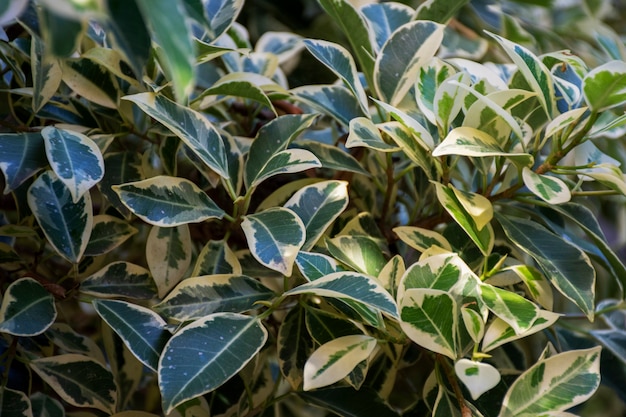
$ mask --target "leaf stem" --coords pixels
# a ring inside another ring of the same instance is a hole
[[[436,354],[437,361],[443,369],[445,374],[448,381],[451,385],[458,402],[462,417],[471,417],[472,415],[471,411],[467,405],[466,406],[465,400],[456,376],[452,368],[445,357],[440,354]]]

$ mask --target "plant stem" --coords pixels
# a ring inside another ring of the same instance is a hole
[[[456,376],[452,368],[447,361],[447,360],[443,355],[437,354],[437,362],[441,365],[448,380],[452,387],[458,402],[462,417],[471,417],[472,415],[471,411],[467,405],[466,406],[465,400]]]

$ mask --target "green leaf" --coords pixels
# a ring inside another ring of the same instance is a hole
[[[276,153],[272,157],[261,169],[257,174],[254,180],[249,187],[257,187],[260,183],[273,176],[280,174],[301,172],[309,169],[321,167],[321,163],[314,154],[307,150],[301,149],[288,149]]]
[[[465,211],[474,221],[478,230],[482,230],[485,226],[489,224],[493,217],[493,207],[490,200],[480,194],[461,190],[455,188],[451,188],[455,196]]]
[[[159,357],[170,335],[166,328],[166,322],[158,315],[151,310],[147,308],[122,301],[112,300],[94,300],[93,305],[96,311],[100,316],[122,339],[131,352],[145,365],[151,369],[157,372]]]
[[[135,299],[151,299],[157,295],[157,289],[155,283],[148,270],[142,267],[131,263],[120,261],[116,261],[111,263],[85,279],[81,282],[80,291],[94,296],[107,298],[120,297]]]
[[[112,414],[116,410],[117,396],[117,388],[112,373],[96,360],[86,356],[75,354],[66,354],[31,360],[30,366],[61,398],[70,404],[79,407],[91,407]]]
[[[340,271],[340,267],[335,259],[329,256],[322,254],[313,252],[299,251],[295,261],[302,275],[309,281],[313,281],[329,274]]]
[[[386,290],[394,297],[396,296],[398,285],[406,271],[406,267],[403,258],[399,255],[394,255],[383,268],[379,274],[378,279]]]
[[[315,109],[331,116],[344,126],[348,127],[351,120],[357,117],[363,117],[364,115],[357,100],[348,88],[341,85],[309,85],[292,89],[291,92],[295,99],[303,102]]]
[[[203,1],[204,13],[206,18],[205,27],[207,31],[207,35],[211,41],[214,41],[228,30],[236,20],[243,6],[244,2],[243,0],[211,0],[207,1]]]
[[[364,387],[357,391],[352,387],[339,387],[300,392],[296,394],[306,402],[344,417],[397,417],[400,415],[391,409],[380,396],[376,391],[368,387]]]
[[[125,221],[113,216],[105,214],[94,216],[93,222],[93,226],[87,246],[84,255],[89,256],[96,256],[108,253],[123,243],[132,236],[138,232],[138,230]]]
[[[321,167],[341,171],[347,171],[369,176],[369,172],[365,170],[355,158],[344,150],[334,146],[310,140],[300,140],[292,146],[307,150],[314,154],[321,164]]]
[[[2,417],[32,417],[33,415],[31,402],[24,392],[8,388],[5,385],[0,388],[0,408],[2,411]]]
[[[458,13],[461,8],[469,2],[469,0],[455,0],[451,1],[447,0],[427,0],[418,6],[415,19],[430,20],[442,23],[446,23]]]
[[[576,124],[581,118],[589,109],[586,107],[581,107],[579,108],[573,109],[557,116],[546,126],[545,131],[544,138],[547,139],[569,127]]]
[[[197,320],[182,329],[171,338],[165,347],[159,363],[159,387],[161,392],[163,409],[166,414],[170,413],[174,408],[186,401],[212,391],[219,387],[242,369],[263,347],[269,335],[258,319],[252,317],[231,313],[218,313]]]
[[[564,295],[578,306],[592,322],[594,316],[594,294],[596,274],[587,255],[569,242],[550,232],[536,222],[509,216],[497,215],[497,219],[503,228],[507,237],[523,251],[533,257],[555,287]]]
[[[532,155],[526,153],[512,152],[508,152],[502,149],[500,145],[495,138],[477,129],[471,127],[463,126],[451,130],[443,141],[437,146],[433,152],[433,156],[456,155],[475,157],[481,157],[502,156],[507,158],[519,166],[531,166],[534,160]]]
[[[359,9],[367,20],[375,39],[375,48],[378,52],[387,40],[395,30],[414,19],[415,10],[405,4],[391,2],[387,3],[371,3],[365,4]]]
[[[424,64],[419,70],[417,77],[416,90],[420,92],[416,98],[418,106],[421,112],[428,121],[434,125],[438,124],[434,109],[435,95],[440,85],[447,79],[456,73],[456,71],[453,66],[439,58],[435,57]],[[433,144],[430,148],[431,150],[434,146]]]
[[[483,339],[485,330],[485,323],[480,313],[473,309],[468,307],[461,307],[461,316],[466,329],[469,335],[473,341],[477,344]]]
[[[42,333],[55,321],[57,314],[53,296],[38,282],[32,278],[26,277],[13,282],[6,290],[3,296],[0,308],[0,332],[10,334],[16,336],[35,336]]]
[[[364,113],[368,113],[367,97],[359,78],[355,63],[348,50],[338,44],[322,40],[305,39],[304,44],[308,51],[343,81],[356,97]]]
[[[265,266],[286,276],[291,276],[294,261],[306,238],[306,229],[301,219],[292,211],[286,208],[275,207],[259,213],[244,216],[241,225],[247,240],[251,252],[255,259]]]
[[[40,15],[42,30],[42,37],[46,42],[46,48],[52,55],[63,58],[70,57],[77,47],[84,29],[83,23],[79,21],[63,15],[52,8],[50,2],[45,7],[41,8]]]
[[[31,36],[31,52],[30,56],[33,81],[33,94],[32,109],[33,113],[37,113],[54,95],[57,91],[62,79],[62,73],[61,66],[58,60],[49,54],[45,53],[45,47],[44,43],[37,35]]]
[[[472,361],[464,358],[457,361],[454,368],[455,372],[459,379],[467,388],[473,400],[478,399],[482,394],[498,385],[501,379],[500,372],[496,368],[489,364],[480,362]]]
[[[534,304],[518,294],[496,287],[484,283],[480,286],[481,298],[490,310],[513,328],[517,334],[527,331],[533,324],[538,316],[538,309]]]
[[[17,188],[28,179],[47,166],[48,162],[45,155],[45,150],[43,140],[40,133],[31,133],[9,134],[11,133],[0,134],[0,169],[4,176],[5,185],[4,194],[8,194]]]
[[[451,295],[444,291],[430,288],[411,288],[406,290],[400,300],[399,308],[400,312],[400,325],[408,337],[415,343],[429,350],[446,356],[452,359],[457,359],[457,344],[456,339],[459,313],[456,301]]]
[[[386,263],[386,260],[378,244],[371,238],[367,236],[338,236],[338,237],[326,240],[326,245],[331,255],[338,260],[349,266],[357,271],[373,276],[378,276],[380,272]]]
[[[400,148],[385,142],[379,129],[370,119],[363,117],[358,117],[350,121],[349,128],[349,134],[346,143],[346,148],[359,147],[364,147],[383,152],[397,152]]]
[[[118,195],[123,204],[144,221],[155,226],[166,227],[173,227],[189,223],[198,223],[211,218],[223,218],[224,212],[199,187],[187,179],[167,176],[158,176],[145,180],[112,186],[112,188]]]
[[[147,238],[146,247],[146,260],[151,273],[158,290],[159,297],[162,298],[179,282],[187,271],[191,263],[192,257],[192,243],[189,229],[187,225],[182,225],[175,227],[162,228],[157,226],[152,227]]]
[[[337,316],[322,310],[310,308],[306,310],[306,326],[311,337],[319,346],[343,336],[358,334],[362,334],[362,330],[355,323],[343,316]]]
[[[269,89],[274,91],[283,89],[271,80],[259,75],[241,72],[227,74],[218,80],[209,88],[202,92],[202,94],[197,100],[210,96],[217,95],[231,96],[249,99],[255,101],[269,108],[275,115],[276,111],[270,99],[264,90]],[[253,81],[258,81],[263,84],[259,85]]]
[[[571,193],[566,183],[557,177],[537,174],[527,167],[524,167],[522,173],[524,183],[532,193],[536,195],[546,202],[554,205],[568,202],[571,198]]]
[[[65,411],[60,402],[53,398],[40,392],[37,392],[30,396],[33,412],[33,416],[38,417],[65,417]]]
[[[196,111],[178,104],[159,94],[151,93],[141,93],[123,97],[123,99],[131,101],[138,105],[144,112],[164,125],[177,136],[209,167],[224,179],[228,179],[229,175],[226,154],[221,136],[218,132],[204,115]]]
[[[91,59],[85,58],[64,59],[61,64],[62,66],[63,82],[69,86],[74,92],[88,100],[101,106],[112,109],[117,109],[120,90],[117,79],[104,67]]]
[[[553,296],[550,284],[540,271],[533,267],[528,265],[514,265],[501,270],[506,273],[506,272],[511,271],[523,281],[527,289],[530,296],[543,307],[551,311],[553,307]],[[497,278],[497,274],[493,276]]]
[[[58,322],[51,325],[45,333],[45,336],[56,346],[66,353],[76,353],[85,355],[97,360],[102,364],[106,364],[107,363],[101,349],[93,339],[86,335],[79,334],[67,324]]]
[[[437,88],[433,101],[433,111],[437,121],[437,125],[444,132],[448,131],[452,123],[462,109],[466,92],[465,88],[470,82],[470,76],[462,71],[449,77]]]
[[[371,336],[363,335],[352,335],[341,337],[331,341],[319,347],[309,358],[306,362],[304,369],[304,390],[309,391],[316,388],[327,386],[339,381],[344,378],[360,363],[368,358],[377,346],[377,340]]]
[[[551,118],[556,112],[555,94],[553,77],[548,68],[544,65],[542,61],[526,48],[495,34],[486,32],[491,36],[501,45],[507,54],[513,61],[524,78],[534,92],[535,92],[547,116]]]
[[[374,70],[374,88],[381,100],[395,106],[403,99],[413,85],[421,66],[428,62],[435,54],[440,45],[443,38],[444,26],[431,21],[413,21],[398,28],[384,44],[376,59]]]
[[[600,381],[600,347],[595,347],[590,349],[565,352],[539,361],[523,373],[510,387],[503,400],[500,416],[505,417],[528,415],[538,415],[548,412],[564,411],[587,400],[598,388]]]
[[[181,282],[158,304],[152,308],[167,317],[182,322],[193,320],[218,312],[227,312],[242,313],[254,309],[256,301],[267,301],[272,299],[275,295],[272,290],[263,285],[257,280],[243,275],[222,274],[218,275],[209,275],[185,279]]]
[[[420,146],[420,139],[423,135],[416,136],[413,130],[407,127],[401,122],[388,122],[379,124],[378,127],[392,139],[400,148],[409,159],[418,166],[430,177],[433,169],[432,157],[427,150]]]
[[[423,150],[429,151],[434,148],[434,140],[431,134],[423,125],[403,111],[381,101],[373,99],[375,103],[386,111],[395,120],[399,122],[409,130],[413,137],[412,143],[403,141],[401,143],[397,141],[396,142],[403,150],[411,160],[420,166],[420,164],[423,160],[423,151],[418,148],[423,148]]]
[[[248,187],[259,182],[262,174],[266,178],[280,172],[290,165],[308,165],[307,169],[313,165],[319,166],[319,161],[311,154],[294,153],[293,149],[286,151],[289,144],[303,130],[311,126],[316,116],[311,114],[304,115],[284,115],[273,120],[262,127],[257,135],[250,148],[245,173],[245,183]],[[303,157],[309,161],[299,161]]]
[[[222,240],[217,241],[211,240],[205,244],[198,256],[195,266],[190,276],[196,276],[222,274],[233,274],[238,275],[242,273],[242,268],[235,254],[229,246],[226,241]]]
[[[141,180],[142,176],[139,155],[134,152],[129,151],[125,152],[107,152],[104,157],[105,174],[102,180],[97,184],[100,191],[113,206],[128,220],[132,218],[132,213],[121,201],[117,193],[113,191],[112,186],[131,182]]]
[[[297,56],[304,47],[301,36],[295,33],[289,32],[277,32],[269,31],[263,33],[256,42],[255,47],[255,52],[266,52],[278,57],[277,58],[280,65],[285,64]]]
[[[348,183],[344,181],[323,181],[302,188],[297,192],[285,203],[284,207],[292,210],[302,221],[306,230],[306,239],[301,249],[305,251],[311,250],[325,231],[342,212],[344,211],[348,204]]]
[[[530,328],[518,335],[513,328],[503,320],[497,317],[491,321],[486,330],[482,341],[481,350],[486,353],[502,345],[512,341],[521,339],[548,328],[554,325],[560,316],[559,314],[544,310],[538,310],[538,316]]]
[[[360,67],[363,72],[368,86],[373,86],[374,63],[373,40],[366,21],[362,15],[348,0],[318,0],[320,4],[325,11],[341,29],[348,39],[352,50],[354,52]]]
[[[595,112],[600,112],[626,103],[626,64],[622,61],[610,61],[591,70],[584,78],[582,88],[585,99],[590,109]]]
[[[41,132],[45,144],[46,154],[52,168],[57,175],[65,184],[69,190],[75,202],[93,186],[99,182],[104,176],[104,164],[102,155],[96,143],[86,136],[80,133],[54,127],[48,125]]]
[[[479,229],[473,217],[468,213],[463,205],[458,199],[451,184],[447,187],[439,183],[432,182],[436,187],[437,198],[445,209],[464,230],[484,255],[487,256],[491,251],[493,247],[495,239],[493,230],[490,224],[486,223],[484,227]]]
[[[27,196],[28,204],[48,240],[59,254],[71,262],[78,263],[82,256],[87,245],[93,222],[91,195],[86,193],[76,201],[73,201],[71,192],[59,178],[51,171],[47,171],[40,175],[30,187]]]
[[[176,97],[179,102],[185,101],[194,86],[195,79],[194,68],[195,53],[191,33],[190,23],[181,0],[136,0],[139,9],[150,30],[153,39],[160,47],[161,57],[173,82]]]
[[[370,276],[353,272],[336,272],[317,279],[311,282],[300,285],[285,293],[285,295],[292,295],[310,293],[323,297],[346,299],[356,301],[383,312],[393,317],[397,317],[398,315],[396,304],[391,296],[376,279]]]
[[[315,347],[313,339],[309,336],[306,325],[306,309],[300,306],[290,310],[280,326],[278,333],[277,347],[278,349],[278,360],[281,372],[294,390],[298,390],[301,386],[303,382],[303,371],[306,361],[313,351]]]

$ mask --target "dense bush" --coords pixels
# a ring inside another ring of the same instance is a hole
[[[504,2],[495,7],[482,1],[429,1],[422,4],[373,3],[357,6],[345,0],[304,1],[305,13],[283,9],[268,24],[268,3],[237,0],[13,0],[1,4],[0,166],[4,190],[0,215],[0,366],[1,416],[117,415],[246,416],[316,415],[367,416],[564,416],[593,396],[602,381],[610,398],[625,399],[626,327],[622,300],[626,269],[618,253],[626,183],[620,167],[626,95],[626,64],[622,39],[611,27],[611,2],[590,1],[547,8]],[[300,19],[302,31],[288,30],[289,18]]]

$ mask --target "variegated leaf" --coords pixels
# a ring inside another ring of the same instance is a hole
[[[132,216],[132,212],[122,203],[117,193],[113,190],[111,186],[137,181],[142,179],[140,155],[134,152],[129,151],[125,152],[107,152],[104,157],[105,173],[104,177],[98,184],[98,188],[108,201],[125,219],[130,220]]]
[[[395,298],[399,284],[403,275],[406,273],[406,267],[403,258],[399,255],[395,255],[388,261],[379,274],[378,279],[386,290]]]
[[[275,295],[272,290],[263,285],[259,281],[244,275],[221,274],[201,276],[185,279],[180,283],[158,304],[152,308],[167,317],[182,322],[193,320],[218,312],[228,312],[241,313],[254,309],[256,301],[267,301],[272,299]]]
[[[498,369],[487,363],[472,361],[464,358],[457,361],[454,368],[456,374],[459,379],[467,388],[473,400],[478,399],[482,394],[496,386],[500,381],[501,377]]]
[[[93,223],[92,204],[90,194],[86,193],[74,202],[69,189],[52,171],[48,171],[38,177],[28,190],[28,204],[48,240],[59,254],[71,262],[78,263],[81,259],[88,242]]]
[[[30,37],[31,43],[31,49],[30,54],[33,83],[33,94],[32,107],[33,113],[37,113],[52,97],[57,91],[62,79],[62,73],[61,66],[57,58],[45,52],[45,44],[38,36],[34,35]]]
[[[481,297],[484,302],[490,310],[513,328],[517,334],[523,333],[531,327],[539,315],[537,307],[531,302],[516,293],[483,283],[480,287]]]
[[[63,81],[66,84],[79,95],[92,102],[111,109],[115,109],[119,100],[120,88],[116,78],[104,67],[92,60],[87,58],[72,58],[61,61]]]
[[[412,87],[420,68],[434,56],[443,39],[444,26],[431,21],[413,21],[402,26],[392,33],[391,37],[386,41],[376,59],[374,70],[374,88],[380,99],[394,106],[400,102]]]
[[[437,125],[437,118],[435,114],[434,104],[436,92],[441,84],[447,79],[456,73],[455,68],[451,65],[437,57],[433,57],[424,64],[419,70],[417,77],[416,89],[421,93],[416,96],[418,107],[426,119],[433,125]]]
[[[461,307],[461,316],[466,329],[473,342],[477,344],[483,339],[485,330],[485,323],[482,316],[475,310],[471,308],[467,307]]]
[[[456,155],[475,157],[480,157],[501,156],[509,159],[519,166],[531,166],[534,160],[532,155],[526,153],[512,152],[508,152],[502,149],[500,145],[495,138],[477,129],[470,127],[464,126],[456,128],[449,132],[445,139],[437,146],[433,152],[433,156]]]
[[[282,373],[294,390],[298,389],[302,386],[303,380],[303,371],[308,358],[315,349],[314,339],[309,336],[306,325],[307,310],[300,306],[290,310],[281,324],[278,333],[277,347],[278,349],[278,362]]]
[[[11,417],[33,417],[32,405],[30,400],[24,392],[12,389],[2,385],[0,388],[0,409],[2,410],[2,414]]]
[[[116,261],[106,266],[97,272],[88,277],[81,282],[80,291],[95,296],[105,298],[121,297],[135,299],[151,299],[157,295],[157,289],[154,281],[149,271],[142,267],[131,263],[120,261]]]
[[[338,260],[349,266],[355,270],[373,276],[378,276],[381,270],[387,262],[380,248],[375,240],[367,236],[360,236],[339,236],[335,238],[326,240],[326,245],[331,255]]]
[[[196,276],[222,274],[233,274],[238,275],[242,273],[242,268],[235,254],[229,246],[226,241],[222,240],[217,241],[211,240],[205,244],[198,256],[193,270],[190,276]]]
[[[339,317],[333,314],[317,309],[306,309],[306,327],[311,337],[318,345],[322,345],[326,343],[344,336],[362,334],[362,330],[354,323],[345,317]]]
[[[292,211],[286,208],[275,207],[259,213],[244,216],[241,225],[249,245],[250,250],[255,259],[265,266],[286,276],[291,276],[294,261],[306,238],[306,229],[301,219]]]
[[[65,417],[65,410],[61,403],[57,400],[41,392],[37,392],[31,395],[30,400],[32,405],[33,413],[33,417]]]
[[[210,218],[222,218],[224,211],[217,206],[199,187],[187,179],[167,176],[158,176],[144,180],[113,186],[112,188],[118,195],[123,204],[144,221],[155,226],[164,227],[173,227],[189,223],[201,222]]]
[[[545,309],[552,311],[553,305],[553,297],[552,288],[549,282],[540,271],[533,267],[528,265],[513,265],[502,270],[502,272],[511,271],[523,281],[531,297]]]
[[[162,350],[171,335],[166,328],[166,322],[158,315],[148,308],[117,300],[94,300],[93,305],[96,311],[100,316],[122,339],[128,348],[141,362],[152,370],[157,371],[159,358]]]
[[[432,230],[411,226],[400,226],[394,228],[393,231],[402,241],[411,247],[421,252],[423,252],[435,245],[452,252],[450,244],[444,236],[437,232]]]
[[[304,390],[306,391],[330,385],[344,378],[361,362],[367,359],[377,346],[377,340],[373,337],[365,335],[351,335],[341,337],[331,341],[319,347],[309,358],[304,367]]]
[[[159,385],[164,413],[168,414],[176,407],[186,401],[212,391],[223,384],[242,369],[263,348],[268,336],[267,331],[256,318],[234,313],[217,313],[199,319],[186,326],[170,339],[164,349],[159,364]]]
[[[583,251],[566,240],[550,232],[538,223],[523,219],[507,216],[497,215],[497,219],[502,226],[508,238],[523,251],[533,257],[548,278],[559,291],[573,302],[592,320],[594,316],[594,299],[596,275],[595,270],[591,265],[591,261]]]
[[[75,353],[85,355],[97,360],[102,364],[107,364],[102,350],[94,340],[88,336],[79,333],[67,324],[58,322],[53,324],[46,330],[45,335],[48,339],[64,353]]]
[[[285,64],[297,56],[304,47],[302,41],[302,37],[297,34],[289,32],[281,32],[265,31],[259,38],[255,44],[255,51],[260,52],[267,52],[275,56],[277,56],[279,65]]]
[[[291,92],[295,99],[303,102],[320,112],[331,116],[344,126],[348,127],[352,119],[359,117],[363,117],[364,115],[359,103],[350,90],[342,85],[309,85],[292,89]]]
[[[298,254],[295,261],[302,275],[309,281],[313,281],[329,274],[340,271],[341,269],[336,260],[330,256],[319,253],[302,251],[301,249]]]
[[[548,68],[544,65],[542,61],[526,48],[495,34],[486,32],[491,36],[501,45],[507,54],[513,61],[523,76],[537,96],[547,116],[550,117],[556,113],[555,94],[553,77]]]
[[[543,200],[551,204],[559,204],[568,202],[571,198],[571,193],[566,183],[562,180],[553,176],[537,174],[527,167],[524,167],[522,173],[524,183],[532,193],[539,197]]]
[[[410,339],[417,344],[429,350],[446,356],[455,360],[457,356],[457,332],[459,311],[455,299],[445,291],[428,288],[411,288],[406,290],[400,299],[399,307],[400,313],[400,324],[403,330]]]
[[[433,101],[433,111],[437,121],[437,125],[445,132],[449,131],[450,126],[453,121],[461,110],[463,106],[466,91],[462,86],[470,84],[470,76],[466,73],[460,72],[448,77],[437,89]]]
[[[504,397],[499,416],[506,417],[529,415],[540,415],[546,412],[564,411],[587,400],[596,390],[600,383],[600,346],[589,349],[568,351],[539,361],[527,370],[512,384]]]
[[[0,306],[0,333],[7,333],[16,336],[35,336],[44,332],[56,319],[57,313],[53,296],[38,282],[34,279],[29,277],[25,277],[11,283],[3,294],[2,302]]]
[[[204,13],[206,20],[201,21],[204,23],[207,30],[207,35],[211,41],[213,41],[226,32],[233,24],[236,20],[243,6],[244,0],[209,0],[202,2],[204,9]]]
[[[199,96],[196,100],[206,101],[209,96],[230,96],[248,99],[255,101],[268,108],[276,115],[276,111],[265,90],[273,91],[284,90],[270,79],[259,75],[241,72],[236,72],[227,74],[214,83]],[[208,107],[205,104],[201,103],[200,108]]]
[[[586,101],[590,109],[595,112],[600,112],[626,103],[626,63],[617,60],[608,62],[595,68],[588,73],[583,80],[583,93]]]
[[[306,239],[301,249],[305,251],[311,250],[316,243],[325,231],[340,214],[344,211],[348,204],[348,183],[343,181],[323,181],[302,188],[297,192],[285,203],[284,207],[292,210],[302,221],[306,230]]]
[[[346,271],[333,273],[317,279],[311,282],[300,285],[285,293],[285,295],[292,295],[310,293],[323,297],[353,300],[383,312],[393,317],[398,317],[398,312],[395,302],[391,296],[377,280],[370,276],[353,272]]]
[[[26,8],[28,4],[28,0],[16,0],[3,3],[0,7],[0,26],[4,26],[17,18],[23,13]]]
[[[362,6],[360,10],[363,15],[367,20],[375,39],[375,50],[379,51],[387,40],[395,30],[414,19],[415,10],[404,4],[393,2],[384,3],[368,3]]]
[[[146,244],[146,259],[151,273],[157,288],[159,297],[163,298],[182,278],[191,264],[192,256],[192,243],[189,229],[187,225],[181,225],[176,227],[163,228],[156,226],[152,227],[148,236]]]
[[[533,323],[532,326],[523,333],[517,334],[513,328],[503,320],[497,317],[491,321],[486,330],[483,338],[481,348],[484,353],[488,352],[502,345],[528,336],[550,327],[557,321],[561,314],[559,314],[544,310],[538,310],[538,316]]]
[[[306,39],[304,43],[309,52],[323,64],[336,74],[347,86],[357,98],[363,112],[368,113],[367,97],[359,78],[355,63],[348,50],[338,44],[322,40]]]
[[[147,93],[142,93],[123,97],[125,99],[137,104],[144,112],[164,125],[183,141],[205,164],[223,178],[228,179],[229,173],[224,144],[219,133],[204,115],[187,107],[182,106],[168,99],[163,94]]]
[[[307,150],[314,154],[321,164],[321,167],[341,171],[347,171],[369,176],[369,172],[365,170],[355,158],[343,149],[323,143],[311,140],[297,140],[299,141],[292,146]]]
[[[187,16],[183,2],[179,1],[159,0],[137,0],[137,5],[150,30],[153,39],[160,47],[160,57],[164,62],[162,63],[168,72],[172,79],[175,94],[178,101],[183,102],[191,92],[195,82],[194,65],[195,52],[191,34],[191,24]]]
[[[80,133],[47,125],[41,132],[44,141],[47,157],[53,170],[69,190],[75,202],[104,177],[104,164],[102,155],[96,143],[86,136]]]
[[[462,228],[486,257],[492,251],[495,239],[493,230],[490,224],[486,223],[483,227],[479,229],[474,217],[466,211],[465,207],[459,201],[454,192],[452,185],[447,187],[439,183],[432,182],[436,188],[437,197],[442,205],[446,210]]]
[[[283,172],[294,172],[286,170],[292,168],[297,170],[299,165],[309,165],[305,169],[312,167],[312,165],[319,166],[319,161],[311,153],[294,153],[295,149],[287,150],[290,143],[301,132],[312,124],[316,116],[311,114],[303,114],[299,115],[284,115],[273,120],[262,127],[257,135],[250,148],[244,174],[245,184],[249,187],[253,184],[259,184],[262,174],[265,178]]]
[[[398,146],[392,145],[385,142],[379,129],[370,119],[363,117],[358,117],[350,121],[349,129],[350,129],[346,144],[346,148],[359,147],[365,147],[384,152],[395,152],[400,149]]]
[[[453,191],[456,197],[459,202],[474,221],[478,230],[482,230],[487,224],[489,224],[493,217],[493,207],[489,199],[480,194],[470,192],[457,189],[458,188],[452,188]]]
[[[412,117],[403,111],[379,100],[374,100],[374,102],[388,113],[392,118],[400,123],[404,126],[411,132],[414,139],[413,143],[396,143],[402,147],[407,156],[417,164],[422,160],[422,152],[415,147],[420,147],[428,151],[432,150],[434,147],[434,140],[430,132],[420,123]]]
[[[138,230],[125,221],[113,216],[105,214],[94,216],[93,222],[93,226],[87,246],[83,255],[90,256],[98,256],[109,252],[123,243],[129,238],[138,232]]]
[[[573,109],[557,116],[546,126],[545,131],[544,138],[547,139],[551,137],[565,129],[577,123],[586,112],[588,111],[588,107],[581,107],[579,108]]]
[[[47,166],[48,162],[45,155],[45,147],[40,132],[34,133],[26,133],[12,134],[10,133],[0,134],[0,169],[4,175],[5,187],[3,191],[5,195],[16,189],[25,181]]]
[[[117,388],[112,373],[100,363],[89,357],[77,354],[65,354],[31,360],[30,366],[62,399],[75,406],[95,408],[110,414],[115,412],[117,400]]]
[[[255,187],[270,177],[281,174],[299,172],[314,168],[322,167],[321,163],[314,154],[307,150],[301,149],[289,149],[280,151],[273,155],[261,169],[257,174],[254,180],[249,186]]]
[[[428,151],[423,148],[420,144],[420,140],[416,138],[414,131],[406,127],[402,122],[394,121],[378,124],[378,126],[382,132],[386,133],[400,148],[409,159],[419,167],[422,168],[423,172],[430,178],[432,174],[433,168],[432,158]]]

